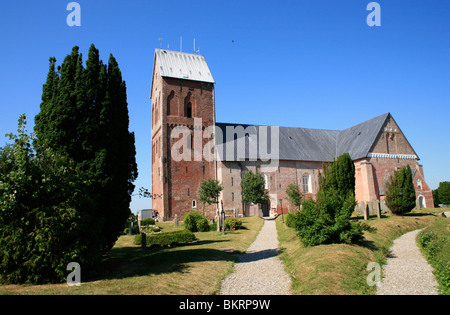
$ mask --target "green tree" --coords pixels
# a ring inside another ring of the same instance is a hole
[[[353,161],[348,153],[344,153],[337,158],[331,165],[323,165],[323,175],[320,175],[319,180],[321,190],[326,191],[333,189],[344,199],[348,193],[355,191],[355,169]]]
[[[434,189],[436,190],[432,190],[432,192],[434,204],[435,207],[438,207],[440,203],[438,189]]]
[[[209,179],[207,180],[203,180],[200,186],[199,196],[199,200],[204,203],[203,204],[203,216],[205,216],[204,207],[205,209],[205,204],[206,204],[210,205],[214,203],[217,204],[218,202],[218,198],[223,188],[217,180],[213,179]]]
[[[300,210],[300,208],[302,201],[302,197],[303,197],[297,184],[296,183],[292,183],[288,185],[286,189],[286,193],[290,202],[291,202],[293,206],[298,207],[298,210]]]
[[[0,149],[0,282],[18,283],[29,282],[34,284],[65,280],[67,263],[74,261],[84,266],[85,276],[94,271],[99,260],[99,244],[97,234],[99,233],[93,213],[94,205],[83,182],[71,161],[49,148],[36,150],[33,135],[28,135],[26,128],[26,118],[23,114],[19,120],[18,135],[11,134],[7,135],[15,142]]]
[[[363,230],[369,230],[369,226],[349,221],[354,210],[356,203],[354,192],[354,178],[355,174],[354,167],[348,163],[354,164],[347,153],[338,157],[338,159],[330,165],[324,165],[323,174],[320,178],[320,187],[316,201],[311,199],[303,201],[302,206],[302,211],[290,219],[290,224],[298,231],[298,235],[305,246],[313,246],[330,243],[351,243],[363,239]]]
[[[404,179],[403,184],[403,199],[402,203],[404,208],[404,212],[409,212],[416,207],[416,194],[414,185],[413,180],[413,176],[412,171],[409,165],[406,165],[406,167],[403,167],[401,171]]]
[[[77,46],[72,49],[72,53],[65,58],[59,72],[55,72],[55,59],[51,58],[47,80],[44,86],[40,113],[35,117],[35,131],[37,135],[37,141],[42,149],[50,148],[74,162],[75,167],[89,187],[90,197],[97,205],[94,215],[101,230],[100,236],[103,250],[111,248],[122,231],[124,223],[130,213],[129,205],[134,187],[133,182],[138,176],[135,158],[135,144],[134,133],[128,132],[129,122],[126,86],[116,60],[111,53],[107,66],[99,59],[99,51],[91,44],[85,69],[83,66],[82,57]]]
[[[241,183],[243,198],[243,202],[248,203],[252,203],[257,204],[266,202],[268,199],[265,189],[265,182],[264,178],[262,174],[258,172],[254,173],[251,171],[249,171],[244,174],[242,178]]]
[[[439,185],[438,190],[438,194],[439,202],[442,204],[450,205],[450,182],[444,181],[446,182],[440,182]]]
[[[395,171],[387,185],[386,198],[386,203],[388,207],[394,214],[398,215],[409,212],[415,207],[416,203],[416,196],[412,177],[412,173],[411,169],[408,164],[407,166]]]

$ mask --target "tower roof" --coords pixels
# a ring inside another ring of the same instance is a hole
[[[179,52],[162,49],[155,49],[155,61],[157,60],[159,68],[160,74],[163,77],[168,77],[189,80],[212,83],[215,83],[212,75],[204,57],[201,55]]]

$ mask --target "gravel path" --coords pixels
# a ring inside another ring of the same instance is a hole
[[[432,268],[422,255],[416,244],[416,238],[421,230],[417,230],[407,233],[396,239],[391,248],[391,252],[386,264],[383,268],[383,273],[384,277],[382,281],[377,287],[377,295],[434,295],[438,293],[436,289],[438,285],[432,273]]]
[[[266,219],[262,228],[255,241],[251,244],[246,253],[238,256],[239,262],[235,264],[235,271],[223,280],[220,294],[225,295],[287,295],[291,294],[290,288],[291,284],[291,280],[288,274],[284,270],[283,266],[278,256],[278,242],[276,226],[274,219]]]

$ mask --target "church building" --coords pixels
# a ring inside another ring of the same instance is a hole
[[[158,211],[163,221],[172,220],[176,215],[180,218],[193,209],[201,210],[204,206],[198,199],[200,184],[205,179],[217,179],[224,187],[219,200],[226,211],[232,211],[240,215],[261,215],[266,216],[288,212],[293,210],[284,191],[290,183],[297,183],[305,198],[315,198],[319,188],[319,177],[323,164],[331,162],[343,153],[349,153],[355,164],[355,193],[357,202],[372,207],[378,202],[383,206],[387,182],[394,171],[408,164],[412,169],[418,207],[434,207],[432,193],[425,180],[423,168],[419,161],[419,157],[389,112],[343,130],[329,130],[257,125],[243,125],[216,122],[215,107],[214,79],[204,57],[200,55],[159,49],[155,49],[155,55],[151,90],[152,110],[152,179],[153,209]],[[269,203],[262,205],[250,205],[242,203],[241,181],[242,175],[249,170],[261,172],[265,179]],[[208,217],[215,218],[216,205],[206,205],[205,212]]]

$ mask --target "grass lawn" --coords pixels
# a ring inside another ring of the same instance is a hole
[[[184,294],[189,295],[217,294],[222,279],[231,272],[236,258],[231,253],[244,252],[254,240],[265,221],[257,217],[243,218],[243,224],[247,229],[232,231],[227,231],[225,235],[215,231],[195,233],[199,241],[191,245],[167,248],[155,248],[144,250],[133,244],[134,236],[124,235],[119,238],[113,249],[103,257],[101,271],[96,279],[83,280],[83,266],[81,266],[82,285],[78,287],[70,287],[66,284],[53,284],[36,286],[28,285],[6,285],[0,286],[0,294],[118,294],[122,295],[131,294],[174,295]],[[184,228],[181,226],[176,228],[172,223],[161,223],[164,232]]]
[[[385,216],[381,219],[373,218],[365,222],[378,230],[374,233],[364,232],[365,240],[358,244],[353,245],[339,244],[323,245],[312,247],[304,247],[296,236],[296,231],[283,225],[280,218],[276,220],[281,252],[281,257],[285,265],[286,271],[291,274],[293,281],[293,294],[308,294],[339,295],[350,294],[354,295],[367,294],[375,294],[377,288],[368,286],[366,279],[370,271],[366,270],[368,263],[373,262],[384,264],[394,239],[409,231],[427,226],[439,219],[435,216],[427,214],[429,209],[423,209],[417,212],[405,214],[404,219],[400,216]]]

